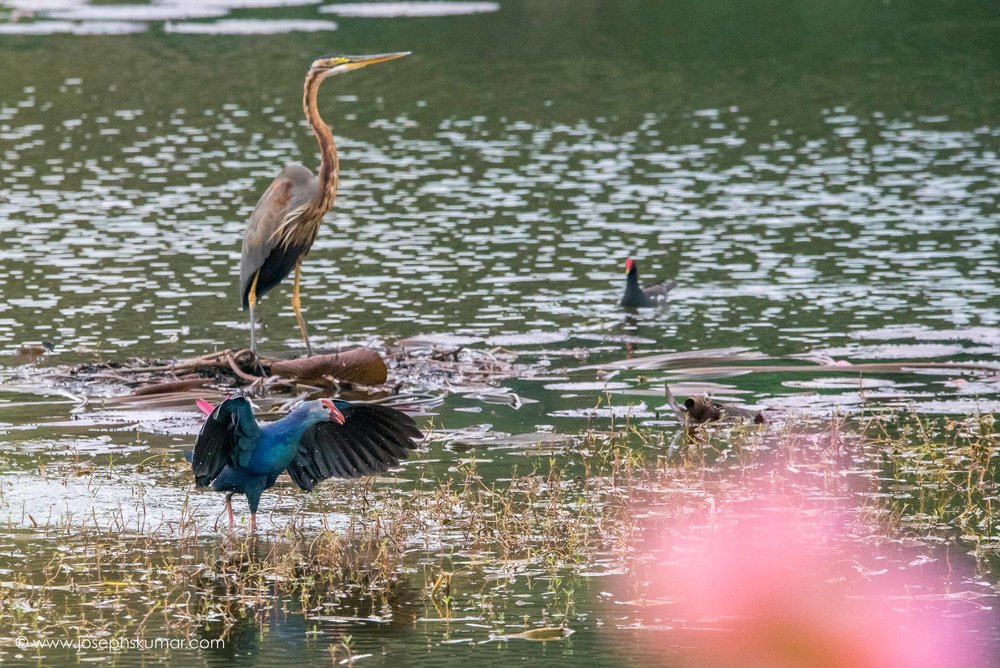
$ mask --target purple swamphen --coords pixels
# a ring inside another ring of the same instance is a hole
[[[286,470],[293,481],[301,490],[309,491],[319,482],[330,477],[353,478],[384,472],[406,458],[423,437],[413,418],[396,409],[383,405],[324,399],[303,402],[282,419],[273,422],[257,423],[248,399],[239,397],[227,399],[211,410],[197,438],[191,460],[197,485],[225,493],[230,529],[234,523],[231,501],[233,494],[240,493],[246,495],[251,513],[251,532],[257,527],[255,517],[263,491],[273,486],[281,473]],[[205,402],[198,401],[204,411],[211,406]]]

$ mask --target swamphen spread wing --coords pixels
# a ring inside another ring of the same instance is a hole
[[[204,422],[195,444],[192,460],[192,467],[198,486],[208,486],[227,465],[236,466],[247,461],[260,437],[261,431],[253,415],[251,404],[246,398],[238,397],[223,401]]]
[[[353,478],[380,473],[398,465],[400,460],[405,460],[423,436],[412,417],[396,409],[378,404],[352,403],[337,400],[333,402],[345,417],[342,425],[332,421],[319,423],[308,429],[301,438],[296,456],[287,470],[293,481],[303,490],[309,491],[319,482],[330,477]]]

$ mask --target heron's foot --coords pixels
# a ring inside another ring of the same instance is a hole
[[[261,357],[253,349],[244,349],[234,354],[233,359],[236,365],[248,376],[265,378],[270,375],[270,371],[268,367],[264,365]],[[245,378],[245,380],[251,380],[251,378]]]
[[[259,376],[263,379],[269,376],[269,370],[263,363],[259,357],[255,356],[254,357],[250,364],[250,370],[253,375]]]

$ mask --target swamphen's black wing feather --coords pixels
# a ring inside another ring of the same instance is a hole
[[[320,423],[308,428],[300,440],[296,457],[287,470],[293,481],[303,490],[310,490],[320,481],[331,477],[353,478],[380,473],[398,465],[400,460],[405,460],[423,437],[413,418],[396,409],[378,404],[352,403],[336,400],[335,404],[345,418],[343,426],[332,421]]]
[[[198,486],[208,486],[227,465],[237,466],[241,461],[247,461],[260,436],[260,429],[253,415],[251,403],[246,399],[239,397],[226,400],[216,407],[203,425],[195,444],[192,460],[192,467]]]

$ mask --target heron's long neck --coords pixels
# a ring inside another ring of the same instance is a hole
[[[321,154],[321,161],[319,173],[319,193],[311,203],[311,207],[319,218],[332,208],[337,193],[339,176],[339,161],[337,149],[330,129],[319,115],[317,96],[323,77],[321,72],[310,71],[305,79],[303,104],[305,115],[317,140]]]

